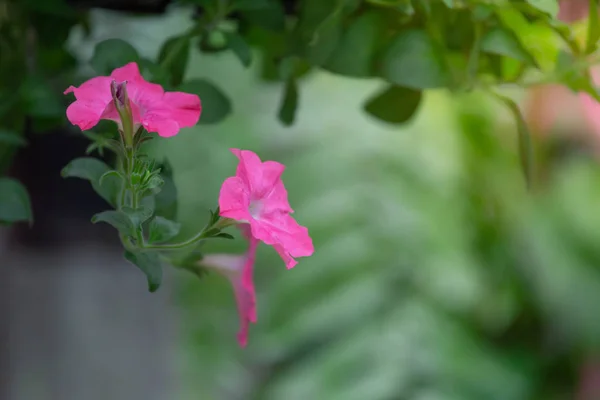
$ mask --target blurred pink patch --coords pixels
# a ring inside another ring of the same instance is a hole
[[[253,271],[258,240],[253,238],[250,233],[250,229],[245,225],[240,228],[249,241],[249,247],[244,255],[214,254],[207,255],[201,260],[201,264],[206,267],[214,269],[223,275],[228,278],[233,287],[237,305],[240,322],[240,327],[237,336],[238,341],[241,347],[246,347],[248,339],[249,324],[257,322],[256,305],[256,298],[253,280]]]
[[[299,225],[290,215],[293,211],[288,202],[287,192],[282,182],[281,177],[285,167],[280,163],[272,161],[262,162],[256,154],[248,150],[230,149],[234,155],[238,156],[239,162],[235,176],[226,179],[222,186],[219,197],[220,216],[250,224],[251,234],[254,238],[274,247],[284,261],[288,269],[294,267],[297,263],[294,257],[311,256],[314,251],[313,244],[306,227]]]
[[[102,119],[112,120],[119,123],[119,116],[112,100],[110,86],[113,81],[120,83],[125,82],[133,113],[134,131],[141,125],[150,132],[155,132],[164,137],[175,136],[181,128],[192,127],[198,122],[201,112],[201,102],[197,95],[180,92],[165,92],[160,85],[148,82],[141,76],[137,64],[133,62],[113,71],[109,77],[102,76],[93,78],[85,82],[79,87],[70,86],[63,94],[74,93],[76,100],[67,108],[67,117],[71,123],[78,126],[83,130],[91,129]]]

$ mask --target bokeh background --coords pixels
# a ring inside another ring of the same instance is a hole
[[[292,127],[283,127],[274,116],[280,97],[280,84],[261,82],[257,68],[244,69],[230,52],[207,56],[194,51],[187,73],[190,77],[206,77],[217,83],[234,101],[234,112],[223,123],[185,129],[177,137],[152,141],[151,154],[170,160],[179,192],[179,216],[187,236],[203,226],[223,180],[234,173],[236,161],[227,148],[244,148],[287,165],[284,179],[297,220],[310,229],[316,253],[288,271],[273,249],[261,245],[257,259],[258,323],[251,328],[248,348],[241,350],[234,339],[238,321],[232,292],[226,280],[214,273],[201,278],[169,270],[166,283],[157,294],[148,294],[142,274],[121,259],[118,239],[110,227],[89,224],[89,216],[105,207],[84,181],[60,179],[60,168],[85,150],[86,141],[76,129],[67,126],[31,140],[31,145],[19,151],[11,173],[23,179],[32,194],[36,224],[1,231],[0,253],[2,317],[0,333],[1,398],[11,400],[194,400],[264,399],[505,400],[600,399],[600,361],[596,358],[600,343],[600,176],[593,132],[578,118],[565,118],[559,126],[536,137],[540,185],[528,193],[519,165],[514,122],[500,105],[477,93],[451,96],[447,91],[428,91],[413,120],[400,127],[391,127],[368,116],[362,109],[363,99],[382,85],[377,79],[349,79],[322,72],[312,73],[302,80],[298,118]],[[187,29],[191,9],[170,6],[164,15],[142,16],[101,9],[90,11],[90,36],[84,37],[81,26],[70,30],[67,48],[84,64],[97,42],[109,38],[126,38],[143,56],[154,57],[165,38]],[[244,240],[209,243],[206,252],[243,252]],[[526,103],[535,93],[515,90],[514,97],[534,108],[541,102]],[[561,108],[575,107],[567,94],[557,99]]]

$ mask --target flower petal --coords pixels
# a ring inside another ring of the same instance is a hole
[[[274,161],[261,162],[260,158],[254,152],[247,150],[229,149],[240,161],[236,171],[236,175],[246,181],[250,189],[252,199],[261,199],[270,193],[280,179],[286,166]]]
[[[244,181],[237,177],[230,177],[225,180],[220,190],[219,199],[220,216],[227,218],[231,218],[240,221],[249,221],[251,218],[248,208],[250,203],[249,196],[249,191]]]
[[[130,82],[138,80],[143,78],[140,73],[138,65],[134,62],[131,62],[121,67],[117,68],[111,73],[110,78],[111,78],[119,82],[125,81]]]
[[[201,113],[201,103],[200,99],[197,95],[180,92],[167,92],[164,94],[163,101],[170,106],[171,117],[178,123],[180,127],[190,127],[194,126],[198,123]]]

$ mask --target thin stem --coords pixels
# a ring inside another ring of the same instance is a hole
[[[146,249],[163,250],[175,250],[180,249],[196,244],[209,237],[208,233],[215,229],[222,229],[229,226],[236,224],[236,221],[226,218],[220,218],[216,223],[211,226],[206,226],[203,230],[192,237],[182,242],[177,243],[165,244],[159,244],[153,245],[143,244],[142,248]]]

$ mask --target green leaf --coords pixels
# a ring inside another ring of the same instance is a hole
[[[364,107],[365,111],[380,120],[394,124],[399,124],[407,122],[415,113],[420,103],[422,92],[408,88],[396,86],[391,86],[378,93],[367,101]]]
[[[300,18],[293,33],[293,37],[292,42],[295,47],[296,54],[304,57],[314,65],[323,65],[328,61],[336,47],[341,37],[342,31],[342,12],[341,3],[337,4],[333,2],[317,0],[306,0],[301,3]]]
[[[534,160],[531,136],[531,134],[523,116],[517,104],[510,98],[497,94],[494,95],[506,105],[514,116],[517,127],[518,135],[518,144],[519,154],[523,171],[528,188],[532,188],[534,175]]]
[[[91,222],[94,223],[103,222],[111,225],[121,233],[126,235],[131,236],[135,234],[135,228],[133,223],[128,214],[122,211],[116,210],[109,210],[96,214],[92,217]]]
[[[530,5],[548,14],[554,18],[556,18],[559,10],[558,0],[526,0]]]
[[[143,223],[147,221],[148,219],[152,217],[154,211],[151,207],[141,206],[135,209],[128,207],[123,207],[122,210],[123,213],[126,214],[132,223],[135,229],[139,229]]]
[[[292,125],[295,119],[296,112],[298,103],[298,96],[299,98],[297,83],[295,79],[291,78],[287,80],[284,88],[283,97],[279,110],[278,117],[281,122],[285,125],[288,126]]]
[[[234,239],[234,235],[233,237],[231,234],[223,232],[222,232],[213,236],[213,237],[220,238],[230,239]]]
[[[90,62],[92,66],[98,74],[104,75],[108,75],[116,68],[121,67],[130,62],[139,62],[139,56],[135,48],[127,42],[120,39],[108,39],[97,44],[94,50],[94,53]]]
[[[0,129],[0,143],[11,145],[19,147],[23,147],[27,145],[27,140],[23,136],[18,134],[18,133],[2,129]]]
[[[443,59],[441,52],[423,30],[408,30],[401,33],[393,39],[382,60],[382,76],[396,85],[416,89],[426,89],[444,87],[450,83],[448,68]]]
[[[495,28],[486,33],[482,39],[481,46],[482,51],[493,54],[510,57],[528,64],[532,65],[536,64],[535,60],[524,48],[511,31],[499,28]]]
[[[148,288],[150,292],[155,292],[160,286],[162,282],[162,278],[163,274],[162,270],[162,266],[158,255],[154,253],[141,253],[143,252],[134,253],[126,250],[124,254],[125,259],[138,267],[146,276],[148,284]]]
[[[108,173],[102,180],[102,184],[100,184],[100,180],[106,173],[111,171],[111,168],[100,160],[90,157],[82,157],[73,160],[61,170],[61,175],[66,178],[73,177],[88,180],[96,192],[110,204],[115,206],[121,191],[122,182],[120,177]]]
[[[209,81],[204,79],[193,79],[186,82],[179,86],[179,90],[184,92],[197,94],[200,98],[202,102],[202,113],[200,119],[199,124],[211,124],[219,122],[226,118],[232,112],[232,104],[228,97],[217,87]]]
[[[380,13],[370,12],[362,15],[352,22],[343,34],[342,38],[325,67],[335,73],[349,76],[360,77],[367,77],[372,75],[372,67],[373,59],[377,46],[377,42],[382,31],[383,23]]]
[[[29,196],[25,187],[17,180],[10,178],[2,177],[0,180],[0,221],[2,222],[11,223],[21,221],[29,221],[30,225],[33,221],[33,216]]]
[[[245,9],[241,10],[242,16],[251,23],[267,30],[279,32],[285,30],[285,17],[284,10],[280,2],[275,0],[264,1],[260,1],[255,4],[261,3],[263,5],[250,8],[251,7],[245,7]]]
[[[169,220],[159,216],[154,217],[149,225],[149,234],[148,243],[158,243],[167,241],[172,238],[176,236],[179,232],[181,228],[181,224],[177,222]]]
[[[123,180],[121,173],[115,170],[110,170],[101,175],[98,182],[99,186],[103,186],[102,185],[105,180],[105,179],[109,179],[112,177],[116,178],[120,180]]]
[[[234,52],[239,59],[242,64],[246,67],[250,66],[252,59],[252,54],[251,50],[249,46],[243,38],[237,33],[228,32],[225,33],[227,40],[228,45],[230,49]]]
[[[179,85],[183,80],[189,57],[190,51],[190,38],[186,35],[171,38],[166,41],[161,48],[159,53],[158,60],[160,66],[168,71],[170,76],[169,84],[176,86]]]
[[[598,40],[600,37],[600,26],[599,17],[598,0],[589,0],[589,11],[588,32],[586,46],[586,53],[589,54],[593,53],[596,49]]]
[[[63,100],[53,88],[49,85],[47,80],[40,76],[28,76],[20,87],[19,91],[23,109],[30,116],[44,118],[64,118],[65,114]]]
[[[272,2],[268,0],[234,0],[232,3],[232,8],[239,10],[255,10],[264,8],[268,8]]]

